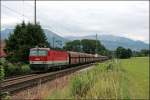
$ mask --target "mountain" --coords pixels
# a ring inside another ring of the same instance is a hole
[[[61,47],[62,48],[67,40],[64,38],[51,31],[47,29],[44,29],[44,33],[46,34],[48,41],[51,45],[52,47],[53,45],[53,40],[54,42],[54,47]]]
[[[67,40],[64,38],[51,31],[47,29],[44,29],[44,32],[46,36],[48,41],[51,45],[52,47],[54,45],[54,47],[58,47],[62,48]],[[8,38],[9,34],[13,32],[13,29],[6,29],[2,31],[1,30],[1,35],[2,39],[4,39]],[[53,43],[54,40],[54,44]]]
[[[13,29],[4,29],[6,30],[2,30],[1,33],[1,38],[4,39],[8,38],[9,34],[13,32]]]
[[[110,35],[99,35],[97,38],[97,39],[101,41],[101,42],[106,48],[110,50],[114,50],[119,46],[125,47],[126,48],[130,48],[130,49],[138,51],[142,49],[149,49],[149,44],[147,44],[141,41],[136,41],[123,37],[116,36]],[[81,39],[79,40],[84,39],[96,39],[96,37],[95,35],[91,35],[89,36],[75,37],[69,36],[71,37],[66,37],[67,39],[72,40]]]
[[[116,36],[110,35],[99,35],[98,38],[98,40],[102,41],[101,42],[107,49],[114,50],[119,46],[125,47],[126,48],[130,48],[130,49],[138,51],[142,49],[149,49],[149,44],[147,44],[141,41],[136,41],[123,37]],[[74,37],[70,36],[66,37],[62,37],[51,31],[47,29],[44,29],[44,31],[50,44],[51,44],[52,47],[53,45],[53,41],[55,41],[54,44],[55,42],[54,46],[60,47],[62,48],[64,46],[65,42],[74,40],[79,39],[79,40],[84,39],[94,39],[97,37],[94,35],[92,35],[80,37]],[[2,39],[8,38],[9,34],[14,31],[12,30],[14,29],[6,29],[2,31],[1,30],[1,35]]]

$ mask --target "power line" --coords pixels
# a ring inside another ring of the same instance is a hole
[[[23,9],[23,14],[13,9],[12,9],[5,5],[1,5],[4,7],[17,14],[22,16],[24,20],[24,16],[25,17],[30,20],[30,19],[32,19],[27,16],[25,16],[24,11]],[[62,34],[60,33],[62,32],[55,31],[57,30],[51,27],[53,26],[47,25],[46,24],[47,28],[51,28],[49,29],[54,32]],[[40,16],[40,19],[46,22],[48,22],[48,20],[46,20],[45,16]],[[37,16],[36,11],[36,7],[35,7],[34,12],[35,10],[34,16],[35,14],[35,17]],[[31,7],[32,5],[28,3],[25,3]],[[41,13],[44,14],[44,13],[39,10],[37,11]],[[37,19],[35,18],[34,18],[34,22],[35,20],[37,23]],[[23,1],[23,8],[24,6],[24,2],[25,4],[24,0]],[[35,1],[35,5],[32,6],[37,6],[36,5],[36,3]],[[44,24],[44,26],[45,26],[45,25]]]
[[[5,5],[1,5],[4,7],[17,14],[22,15],[20,16],[25,17],[30,20],[30,18],[29,17],[24,15],[25,14],[21,14],[21,13],[16,11],[16,10],[10,8]]]
[[[43,15],[43,16],[40,16],[40,19],[42,19],[43,21],[47,22],[48,20],[46,20],[46,17],[44,16],[44,13],[42,11],[40,11],[40,9],[38,9],[38,12],[40,12],[41,13],[41,15]],[[35,11],[37,9],[37,7],[34,9],[35,13],[34,13],[36,17],[37,17],[37,11]],[[26,3],[29,6],[31,7],[31,6],[35,6],[28,3]],[[52,28],[52,27],[48,26],[49,28]],[[36,18],[36,22],[37,22],[37,18]],[[36,3],[35,4],[36,5]],[[39,16],[38,16],[39,17]],[[47,25],[46,25],[47,26]]]
[[[42,14],[39,14],[44,16],[39,16],[37,17],[41,17],[39,18],[41,19],[46,22],[47,22],[49,21],[45,19],[48,19],[43,15],[45,15],[39,8],[38,11],[39,12]],[[61,32],[55,31],[57,30],[52,27],[53,26],[47,25],[42,25],[45,26],[48,28],[50,28],[51,31],[62,34]],[[28,3],[25,4],[31,7],[32,5],[32,7],[35,6]],[[37,15],[36,13],[36,18],[37,16]],[[36,20],[37,22],[37,19]]]

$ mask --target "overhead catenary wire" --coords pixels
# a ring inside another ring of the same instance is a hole
[[[39,16],[38,17],[40,17],[40,19],[46,22],[47,22],[49,21],[45,19],[47,18],[45,17],[43,12],[40,11],[40,9],[38,9],[38,13],[39,12],[43,14],[40,14],[44,16]],[[52,30],[53,30],[51,26],[47,25],[43,25],[46,27],[51,29]],[[35,6],[28,3],[25,4],[29,6],[27,7],[31,6],[29,7],[33,6]],[[33,19],[37,21],[35,22],[38,22],[37,19],[37,12],[36,13],[36,19]],[[36,5],[38,4],[36,3],[35,3]],[[36,9],[37,9],[37,8],[36,7]],[[35,10],[35,9],[34,8],[34,10]],[[35,14],[35,13],[34,12],[34,14]],[[55,29],[55,31],[56,31],[56,30]],[[60,32],[59,31],[59,33],[60,33]]]
[[[22,19],[24,20],[24,18],[27,18],[29,21],[31,18],[27,16],[24,14],[24,6],[25,6],[25,3],[28,5],[28,8],[29,6],[31,7],[31,6],[34,6],[28,3],[24,2],[24,0],[23,0],[23,13],[21,13],[17,11],[15,9],[13,9],[3,4],[1,5],[6,8],[10,11],[14,13],[23,17],[23,18],[21,18]],[[61,32],[56,31],[56,29],[55,29],[51,26],[50,25],[42,25],[45,26],[46,28],[50,28],[51,31],[56,32],[56,33],[63,34]],[[48,20],[47,21],[45,16],[39,16],[40,17],[40,20],[43,20],[44,22],[48,22]],[[44,13],[40,11],[40,9],[38,9],[38,12],[42,13],[44,15]],[[37,19],[36,19],[36,22],[37,22]],[[44,24],[44,23],[42,22]],[[19,19],[20,19],[20,18]]]
[[[15,13],[23,17],[25,17],[30,20],[31,19],[27,16],[26,16],[19,12],[13,9],[8,7],[8,6],[2,4],[0,5],[6,8]]]
[[[24,2],[23,2],[23,13],[21,13],[3,4],[2,5],[4,8],[7,8],[10,11],[14,13],[23,17],[23,18],[19,18],[19,19],[23,19],[24,20],[24,17],[27,18],[29,21],[31,18],[29,18],[28,16],[25,16],[25,14],[24,14]],[[47,22],[47,20],[45,20],[45,18],[42,18],[42,20],[46,21]],[[50,26],[49,28],[51,28]],[[24,0],[23,0],[24,1]],[[29,4],[28,4],[29,5]],[[31,5],[30,5],[31,6]],[[41,17],[40,17],[41,18]]]
[[[45,21],[45,22],[48,22],[48,20],[46,20],[47,18],[45,16],[47,16],[41,11],[41,9],[38,9],[38,11],[36,12],[36,22],[39,22],[37,21],[37,15],[38,13],[37,12],[41,13],[41,15],[43,15],[43,16],[38,16],[38,17],[40,17],[41,20]],[[52,25],[50,26],[50,24],[49,25],[42,25],[45,26],[46,28],[50,28],[51,31],[62,34],[61,32],[56,31],[56,28],[55,29],[52,27]],[[32,5],[30,3],[26,2],[26,5],[28,5],[28,8],[29,6],[31,7],[32,6],[33,7],[34,5]],[[36,6],[38,3],[36,3]],[[37,10],[37,7],[36,10]],[[45,15],[45,16],[44,15]],[[39,18],[38,19],[39,19]]]

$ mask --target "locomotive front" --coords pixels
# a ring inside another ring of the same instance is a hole
[[[48,61],[48,51],[51,49],[47,48],[31,48],[30,51],[29,59],[30,63],[30,68],[33,70],[47,70],[48,68],[47,59]]]

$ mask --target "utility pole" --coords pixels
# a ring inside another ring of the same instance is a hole
[[[53,35],[53,50],[54,48],[55,43],[54,45],[55,40],[55,37]]]
[[[96,36],[96,42],[95,53],[95,57],[98,57],[97,50],[97,33]]]
[[[96,43],[95,54],[97,54],[97,33],[96,36]]]
[[[24,0],[23,1],[23,22],[24,20]]]
[[[35,6],[34,11],[34,22],[36,25],[36,0],[35,0],[34,4],[35,2],[35,5],[34,8]]]

